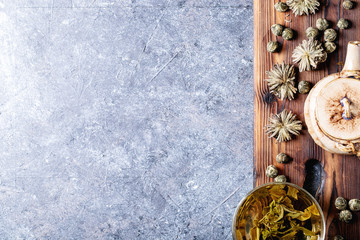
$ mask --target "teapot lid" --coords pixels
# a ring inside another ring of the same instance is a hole
[[[352,78],[336,78],[325,85],[318,94],[316,100],[316,117],[319,128],[329,137],[338,140],[352,141],[353,140],[360,139],[360,79]]]

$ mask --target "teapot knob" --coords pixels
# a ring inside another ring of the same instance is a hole
[[[343,107],[343,111],[342,115],[343,119],[347,120],[351,120],[352,119],[352,115],[350,111],[350,106],[351,102],[347,97],[343,97],[340,101],[341,106]]]

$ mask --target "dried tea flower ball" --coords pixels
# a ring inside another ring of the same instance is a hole
[[[279,24],[275,24],[271,26],[271,30],[273,34],[277,36],[281,36],[284,28],[282,25]]]
[[[283,2],[279,2],[275,4],[274,7],[278,12],[286,12],[289,8],[287,4]]]
[[[267,51],[273,53],[277,51],[278,51],[278,50],[280,46],[280,44],[278,42],[274,41],[269,41],[267,45]]]
[[[287,97],[290,101],[294,99],[294,94],[296,93],[295,80],[295,75],[296,75],[294,66],[290,64],[285,64],[284,62],[281,64],[275,64],[271,70],[266,72],[268,77],[269,78],[265,80],[268,82],[268,86],[271,93],[282,100],[286,99]]]
[[[351,222],[352,218],[352,213],[348,210],[342,210],[339,215],[339,220],[347,223]]]
[[[351,199],[349,202],[349,207],[351,211],[360,211],[360,200],[358,199]]]
[[[327,53],[331,53],[335,51],[336,49],[336,44],[333,42],[325,42],[324,47],[325,45],[325,50]]]
[[[275,182],[279,182],[282,183],[287,181],[287,179],[285,175],[279,175],[277,176],[276,176],[274,180]]]
[[[343,3],[343,8],[349,10],[353,8],[354,7],[354,3],[353,2],[349,0],[345,0]]]
[[[324,36],[324,40],[327,41],[334,42],[337,37],[337,32],[333,29],[327,29],[326,31],[325,29]]]
[[[306,81],[302,80],[304,81],[300,81],[298,85],[298,89],[299,93],[303,94],[307,94],[310,90],[311,89],[311,85],[310,82]]]
[[[273,114],[269,119],[269,123],[266,127],[266,133],[270,136],[268,137],[273,137],[279,142],[289,141],[291,140],[293,135],[295,136],[299,135],[301,130],[302,130],[302,123],[300,120],[296,120],[296,115],[291,112],[284,109],[281,113],[277,114]]]
[[[288,40],[289,40],[293,39],[294,35],[294,31],[290,28],[285,28],[282,33],[282,35],[283,39]]]
[[[276,157],[276,161],[279,163],[288,163],[291,159],[287,154],[283,153],[279,153]]]
[[[337,27],[340,29],[345,29],[349,28],[350,24],[349,21],[345,20],[347,19],[342,18],[340,19],[339,20],[337,24]]]
[[[269,165],[266,170],[266,176],[270,178],[275,178],[278,174],[278,169],[273,165]]]
[[[316,23],[316,27],[321,31],[325,31],[329,26],[329,22],[324,18],[320,18],[318,19],[317,19]]]
[[[315,39],[319,37],[320,33],[318,29],[313,27],[310,27],[306,29],[306,36],[310,39]]]
[[[309,13],[313,15],[320,5],[320,4],[318,0],[287,0],[286,3],[295,15],[295,16],[300,15],[304,15],[304,14],[308,15]]]
[[[321,46],[321,51],[322,51],[325,53],[318,58],[319,63],[322,63],[326,61],[327,59],[327,54],[324,48],[322,47]]]
[[[298,63],[299,65],[299,71],[301,72],[305,71],[309,71],[313,69],[316,69],[318,65],[322,62],[326,61],[327,57],[327,54],[323,48],[321,43],[316,40],[311,39],[307,40],[303,40],[303,42],[293,50],[292,58],[294,63]]]
[[[337,235],[332,239],[335,240],[344,240],[344,236],[343,238],[341,235]]]
[[[336,209],[341,210],[345,210],[347,207],[347,201],[346,199],[342,197],[338,197],[337,199],[336,197],[335,204]]]

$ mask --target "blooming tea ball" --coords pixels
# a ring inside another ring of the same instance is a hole
[[[278,12],[286,12],[289,8],[287,4],[283,2],[279,2],[275,4],[274,7]]]
[[[324,18],[320,18],[318,19],[317,19],[316,23],[316,27],[321,31],[325,31],[329,26],[329,22]]]
[[[279,163],[288,163],[291,159],[289,156],[284,153],[279,153],[276,157],[276,161]]]
[[[273,165],[269,165],[266,170],[266,176],[270,178],[275,178],[278,174],[278,169]]]
[[[317,39],[319,37],[320,33],[318,29],[313,27],[310,27],[306,29],[306,36],[310,39]]]
[[[308,93],[310,91],[311,87],[311,86],[310,82],[306,81],[302,80],[304,81],[300,81],[298,85],[298,89],[299,93],[304,94]]]
[[[267,51],[273,53],[277,51],[279,49],[280,45],[278,42],[274,41],[269,41],[267,45]]]
[[[335,204],[336,209],[341,210],[345,210],[347,207],[347,201],[346,199],[342,197],[338,197],[337,199],[336,197]]]
[[[349,207],[351,211],[360,211],[360,200],[358,199],[351,199],[349,202]]]
[[[283,39],[288,40],[289,40],[293,39],[294,35],[294,31],[290,28],[285,28],[282,33],[282,35]]]
[[[281,36],[284,28],[282,25],[279,24],[275,24],[271,26],[271,30],[273,34],[277,36]]]
[[[342,210],[339,215],[339,220],[344,222],[347,223],[351,222],[352,218],[352,213],[348,210]]]
[[[336,235],[333,240],[344,240],[344,236],[343,238],[341,235]]]
[[[335,51],[336,49],[336,44],[333,42],[325,42],[324,47],[325,47],[325,51],[328,53],[331,53]]]
[[[345,20],[347,19],[342,18],[340,19],[339,20],[337,24],[337,27],[340,29],[345,29],[349,28],[350,24],[349,21]]]
[[[324,36],[324,40],[327,41],[334,42],[337,37],[337,32],[333,29],[327,29],[326,31],[325,29]]]
[[[349,10],[353,8],[354,7],[354,3],[353,2],[349,0],[345,0],[343,3],[343,8]]]
[[[281,182],[282,183],[287,181],[287,179],[285,175],[279,175],[275,177],[274,181],[277,182]]]

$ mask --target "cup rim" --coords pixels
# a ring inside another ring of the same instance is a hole
[[[245,195],[241,200],[237,206],[234,213],[232,223],[232,234],[233,240],[237,240],[236,237],[235,232],[235,228],[237,216],[237,214],[241,206],[250,195],[254,192],[261,188],[271,185],[288,185],[293,187],[305,193],[314,203],[318,209],[322,220],[322,225],[323,231],[321,237],[320,235],[318,240],[325,240],[326,228],[325,218],[321,207],[317,201],[308,191],[301,187],[293,183],[287,182],[269,182],[258,186],[254,188]]]

